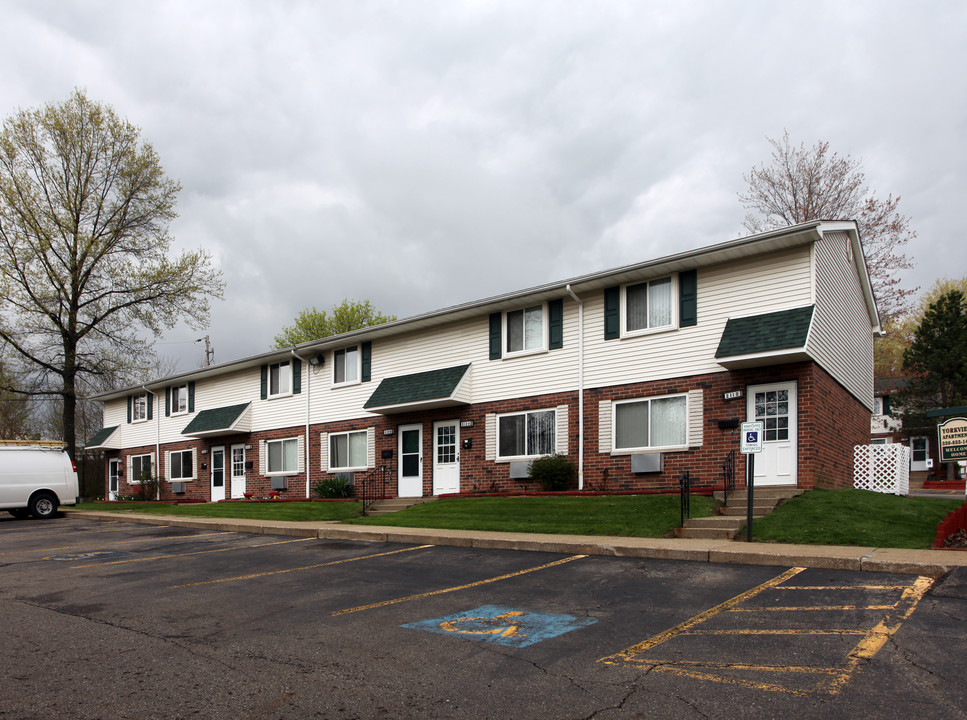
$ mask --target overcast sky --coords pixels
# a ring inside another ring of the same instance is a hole
[[[510,1],[506,2],[166,0],[0,0],[0,115],[66,98],[76,86],[139,126],[158,152],[167,173],[184,184],[171,231],[180,247],[210,250],[227,283],[224,301],[215,303],[209,330],[218,363],[268,350],[276,333],[306,306],[328,309],[345,298],[368,299],[382,312],[401,317],[732,239],[742,234],[742,174],[770,157],[766,138],[789,132],[794,143],[827,140],[836,152],[862,159],[869,184],[880,195],[897,194],[919,237],[908,249],[917,266],[903,277],[909,287],[967,274],[967,247],[956,220],[967,195],[967,2],[959,1],[711,2]],[[206,333],[175,327],[156,346],[184,371],[202,364],[202,346],[190,342]]]

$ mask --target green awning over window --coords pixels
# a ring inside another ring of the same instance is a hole
[[[469,389],[464,381],[471,366],[467,364],[448,368],[383,379],[364,406],[366,410],[385,414],[415,410],[469,404]]]
[[[729,319],[724,330],[715,356],[719,363],[727,367],[745,367],[777,362],[789,362],[808,359],[806,347],[815,306],[810,306],[752,316]]]
[[[249,414],[250,402],[237,405],[200,411],[183,430],[181,434],[199,437],[223,435],[237,433],[247,433],[250,429]]]
[[[84,447],[87,449],[120,449],[120,438],[111,438],[120,426],[104,427],[92,436]]]

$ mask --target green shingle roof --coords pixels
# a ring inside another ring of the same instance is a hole
[[[181,434],[188,435],[212,434],[221,431],[229,431],[251,403],[242,403],[242,404],[200,411],[183,430]]]
[[[805,347],[815,306],[810,306],[740,318],[729,319],[723,332],[715,357],[720,358],[767,353]]]
[[[365,409],[382,408],[443,400],[451,398],[471,365],[467,364],[448,368],[383,379],[364,406]]]
[[[102,446],[118,428],[120,426],[112,426],[103,428],[97,432],[94,436],[89,439],[85,446],[87,448],[98,448]]]

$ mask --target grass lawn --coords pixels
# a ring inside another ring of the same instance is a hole
[[[207,517],[297,521],[337,521],[361,515],[361,503],[351,501],[349,502],[244,502],[189,504],[178,505],[159,502],[134,502],[100,503],[86,502],[78,505],[76,509],[120,513],[159,514],[194,517]]]
[[[914,497],[901,497],[864,490],[842,489],[838,490],[811,490],[798,497],[787,500],[768,516],[753,521],[753,537],[761,541],[802,544],[849,545],[921,549],[931,547],[936,534],[937,525],[950,512],[963,504],[963,498],[957,499]]]
[[[434,528],[584,535],[612,535],[642,537],[664,537],[680,525],[680,499],[677,495],[616,496],[561,496],[450,498],[423,504],[386,516],[353,519],[348,521],[357,524]],[[691,501],[691,517],[704,517],[712,514],[717,503],[710,497],[692,496]]]

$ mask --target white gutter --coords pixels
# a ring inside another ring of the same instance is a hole
[[[583,491],[584,481],[584,302],[571,290],[571,285],[567,284],[565,288],[570,295],[579,305],[579,359],[578,363],[579,417],[579,449],[578,472],[578,489]]]
[[[300,360],[302,364],[306,367],[306,376],[305,399],[306,403],[305,426],[305,465],[306,483],[305,496],[308,500],[311,497],[310,492],[310,416],[311,374],[310,370],[311,366],[308,361],[297,355],[294,350],[290,350],[292,356]]]

